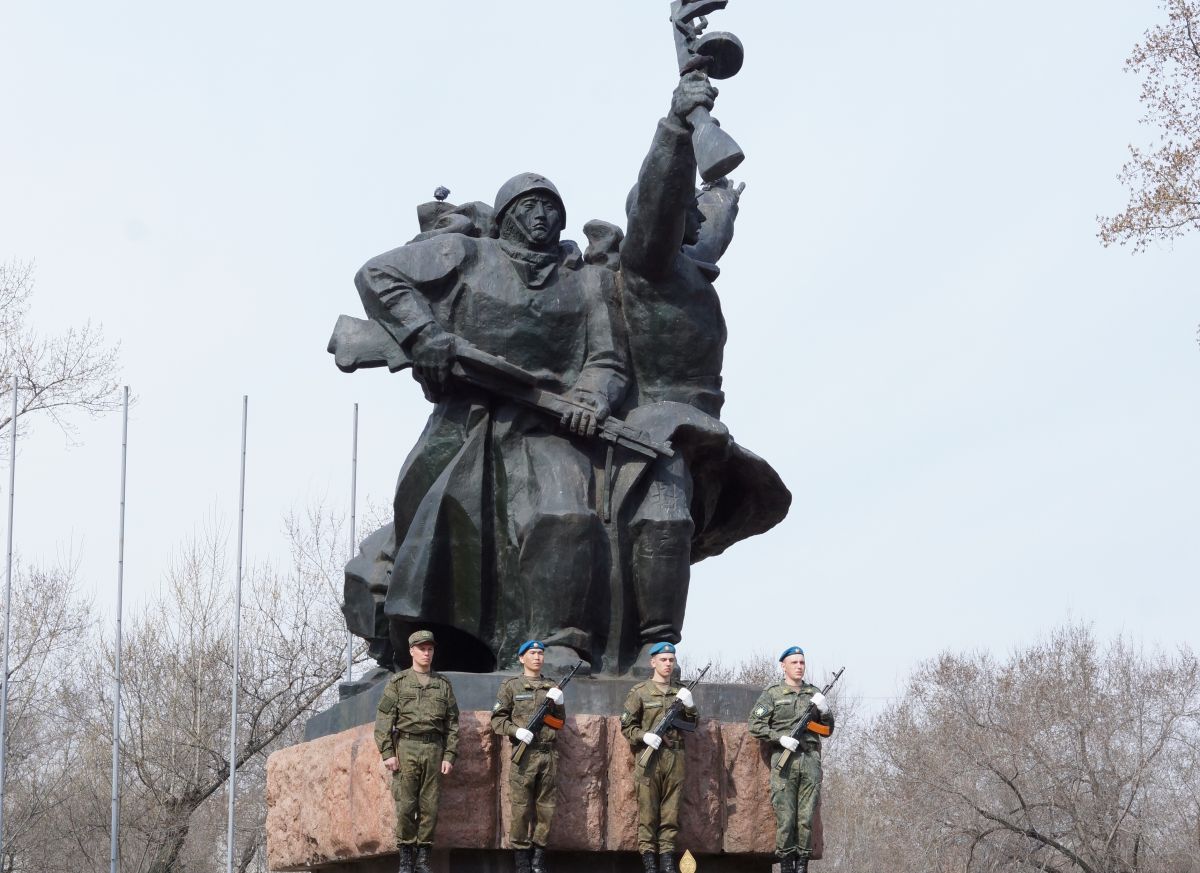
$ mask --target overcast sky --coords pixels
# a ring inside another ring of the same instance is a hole
[[[748,154],[735,178],[747,183],[736,237],[717,283],[729,328],[724,419],[740,442],[775,465],[795,497],[782,525],[695,567],[681,654],[695,658],[806,646],[817,679],[845,663],[848,689],[877,700],[893,695],[914,663],[947,648],[1007,651],[1070,619],[1167,648],[1195,640],[1200,568],[1197,238],[1139,256],[1098,245],[1095,217],[1125,204],[1115,175],[1139,129],[1138,82],[1121,69],[1131,46],[1162,14],[1151,0],[812,3],[795,0],[734,0],[710,25],[735,32],[747,47],[744,71],[723,83],[715,114]],[[250,395],[247,552],[261,558],[283,553],[282,514],[320,499],[348,504],[351,404],[361,404],[359,497],[385,503],[429,408],[407,374],[340,374],[323,349],[338,313],[361,314],[351,278],[361,263],[416,233],[415,205],[446,184],[457,202],[492,199],[499,184],[519,170],[546,173],[563,191],[572,238],[591,217],[623,222],[623,200],[676,81],[667,0],[356,3],[16,3],[5,4],[0,35],[0,258],[36,261],[35,323],[48,333],[91,319],[121,343],[125,378],[138,398],[130,426],[126,586],[134,606],[157,591],[161,571],[180,542],[212,516],[236,520],[241,395]],[[73,446],[50,424],[37,425],[18,452],[16,548],[29,561],[76,553],[84,585],[106,603],[115,589],[120,420],[117,415],[82,423]]]

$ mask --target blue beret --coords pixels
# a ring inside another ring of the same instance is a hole
[[[676,650],[674,645],[668,642],[659,642],[650,649],[650,656],[655,656],[662,653],[676,654]]]
[[[521,645],[518,650],[518,656],[521,656],[531,649],[545,650],[545,644],[538,640],[528,640]]]
[[[800,655],[805,655],[803,648],[796,646],[792,646],[788,648],[780,655],[779,659],[780,663],[790,656],[799,654]]]

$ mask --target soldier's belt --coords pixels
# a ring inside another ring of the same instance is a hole
[[[552,751],[555,747],[555,743],[552,741],[538,741],[527,744],[527,750],[532,751]],[[513,745],[515,746],[520,741],[516,741]]]
[[[403,731],[397,731],[396,735],[399,739],[427,743],[443,743],[443,738],[442,734],[436,732],[420,733],[411,733]]]

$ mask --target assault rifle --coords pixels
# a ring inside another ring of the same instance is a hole
[[[555,730],[560,730],[565,722],[549,715],[550,700],[546,697],[524,728],[536,736],[543,723]],[[560,690],[564,689],[583,664],[582,658],[556,685]],[[518,741],[511,757],[512,763],[520,763],[528,744]]]
[[[811,702],[789,735],[793,738],[798,740],[806,731],[810,731],[820,736],[829,736],[832,730],[818,721],[812,721],[813,712],[818,708]],[[844,667],[834,673],[829,683],[821,689],[821,695],[827,695],[846,668]],[[777,761],[776,769],[782,771],[785,767],[792,754],[791,750],[785,748]]]
[[[464,382],[561,419],[566,414],[578,412],[595,413],[591,407],[537,386],[537,377],[499,356],[493,355],[468,344],[455,347],[451,374]],[[393,372],[411,366],[411,361],[386,326],[375,320],[367,320],[340,315],[326,350],[334,354],[338,368],[348,373],[359,368],[386,366]],[[672,457],[674,453],[669,441],[657,441],[645,432],[609,415],[598,425],[595,436],[614,445],[621,445],[651,459],[661,456]]]
[[[682,720],[684,705],[676,698],[656,724],[652,727],[650,732],[665,738],[665,732],[673,728],[693,733],[697,727],[694,723]],[[652,747],[647,746],[638,757],[636,763],[636,770],[644,776],[659,750]],[[711,667],[710,661],[686,687],[690,692],[698,684]]]

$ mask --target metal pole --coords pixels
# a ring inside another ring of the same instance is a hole
[[[12,412],[10,420],[10,466],[7,534],[7,555],[5,585],[5,606],[4,629],[2,688],[0,692],[0,861],[4,856],[4,811],[7,743],[7,721],[11,612],[11,584],[13,557],[13,534],[17,417],[18,413],[17,394],[17,377],[14,373],[11,384],[12,400]]]
[[[110,845],[110,873],[117,873],[120,817],[119,744],[121,717],[123,582],[125,531],[127,449],[129,389],[126,385],[123,391],[123,408],[118,555],[116,619],[114,702],[112,756],[111,816]]]
[[[243,548],[245,501],[245,484],[248,396],[244,394],[242,419],[237,562],[234,626],[234,650],[232,682],[230,748],[229,764],[230,768],[227,843],[227,872],[232,873],[234,866],[235,843],[234,836],[234,824],[236,800],[236,776],[238,689],[240,666],[240,620],[243,566]]]
[[[356,534],[356,491],[357,469],[358,421],[358,403],[355,403],[353,409],[352,463],[351,476],[349,558],[353,560],[357,551]],[[347,635],[347,663],[345,679],[347,683],[352,682],[353,656],[353,633],[348,630]]]

